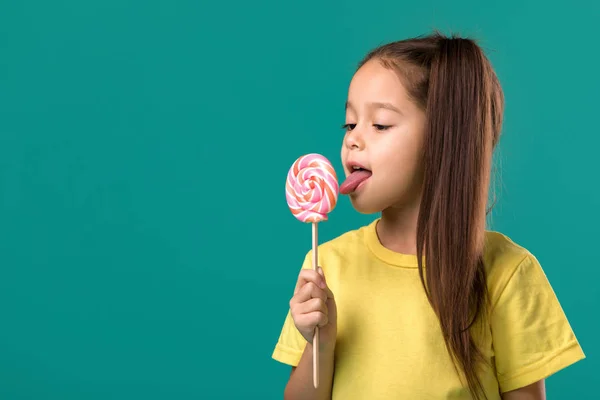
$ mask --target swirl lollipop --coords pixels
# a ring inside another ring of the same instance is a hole
[[[312,236],[313,268],[316,272],[318,265],[318,222],[327,220],[327,214],[333,210],[337,202],[339,187],[335,170],[329,161],[324,156],[312,153],[301,157],[296,160],[288,172],[286,183],[286,200],[293,215],[299,220],[306,223],[312,223]],[[314,387],[318,388],[319,366],[319,329],[317,325],[314,332],[313,343],[313,377]]]
[[[289,207],[293,215],[302,222],[306,222],[317,223],[321,221],[327,220],[327,214],[333,210],[337,202],[339,188],[335,171],[332,165],[324,156],[317,154],[309,154],[301,157],[296,160],[288,172],[286,184],[286,199]]]

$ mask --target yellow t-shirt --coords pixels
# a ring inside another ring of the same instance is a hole
[[[335,295],[338,312],[338,327],[332,400],[447,399],[471,399],[469,393],[457,374],[445,347],[438,321],[428,301],[419,277],[416,256],[396,253],[382,246],[375,230],[377,219],[369,225],[349,232],[319,246],[319,264],[323,269],[329,286]],[[584,358],[584,354],[540,265],[533,255],[500,233],[487,231],[484,257],[491,300],[490,317],[475,338],[490,365],[480,375],[489,400],[501,399],[500,393],[516,389],[538,381]],[[296,329],[289,311],[272,357],[282,363],[297,366],[307,342]],[[312,268],[310,251],[301,268]]]

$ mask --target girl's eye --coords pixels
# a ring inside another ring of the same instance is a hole
[[[350,131],[354,129],[356,125],[357,124],[344,124],[342,127],[342,129],[347,130],[345,131]]]
[[[378,130],[379,130],[383,131],[388,129],[392,126],[388,125],[384,125],[374,124],[373,126]]]

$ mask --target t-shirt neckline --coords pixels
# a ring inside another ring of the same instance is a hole
[[[384,247],[381,243],[377,234],[376,227],[381,218],[377,218],[366,227],[366,233],[365,238],[367,246],[374,255],[381,260],[386,263],[394,266],[412,268],[418,268],[418,260],[416,255],[405,254],[396,252]]]

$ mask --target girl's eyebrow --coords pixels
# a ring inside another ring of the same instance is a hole
[[[384,102],[371,102],[367,105],[371,108],[377,109],[378,108],[382,108],[390,110],[395,112],[399,114],[403,113],[396,107],[390,103]],[[354,110],[354,108],[350,102],[346,100],[345,106],[345,110],[350,109]]]

